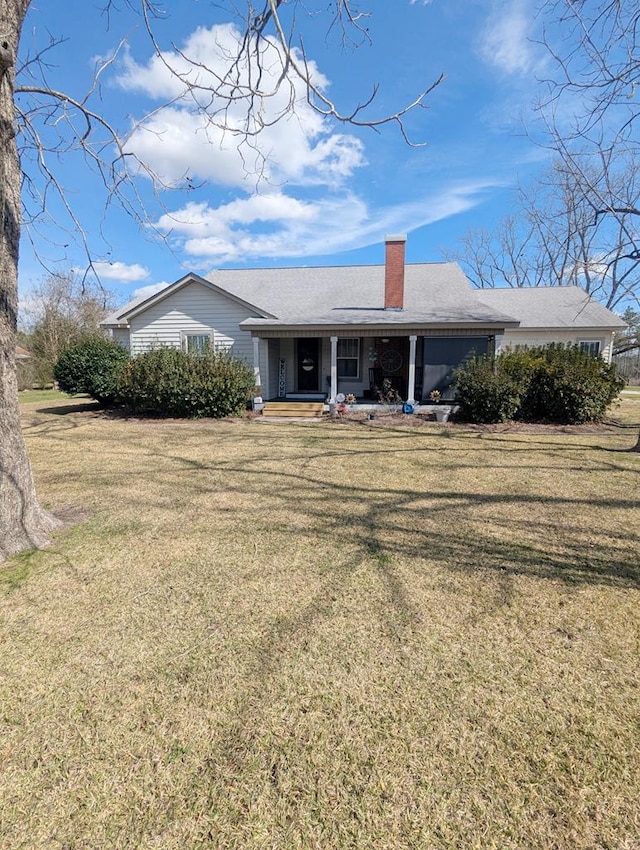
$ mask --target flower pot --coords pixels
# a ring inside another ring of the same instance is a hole
[[[450,411],[448,408],[436,408],[435,413],[436,421],[441,422],[447,422],[449,417]]]

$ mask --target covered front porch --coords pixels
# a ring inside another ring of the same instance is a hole
[[[457,367],[471,356],[495,351],[497,328],[417,329],[409,333],[387,328],[372,330],[344,328],[328,334],[300,328],[289,334],[275,331],[253,332],[254,371],[257,389],[256,400],[321,400],[330,405],[349,399],[352,404],[375,405],[392,401],[416,405],[432,403],[431,392],[438,391],[441,401],[453,402],[455,395],[453,383]]]

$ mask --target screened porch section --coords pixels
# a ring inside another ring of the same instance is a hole
[[[322,399],[331,404],[338,395],[353,396],[360,402],[378,403],[383,390],[393,390],[400,400],[414,403],[429,402],[431,392],[437,390],[442,400],[453,400],[455,396],[454,380],[456,368],[471,356],[484,354],[493,350],[494,336],[486,334],[428,332],[423,334],[376,336],[302,336],[261,339],[254,337],[257,384],[262,385],[265,398],[272,400],[288,398]]]

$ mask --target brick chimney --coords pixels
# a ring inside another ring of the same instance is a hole
[[[384,304],[385,310],[402,310],[404,306],[405,249],[407,234],[400,235],[389,235],[385,237],[385,299]]]

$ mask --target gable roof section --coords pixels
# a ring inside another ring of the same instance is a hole
[[[198,283],[228,298],[253,312],[261,313],[264,318],[276,318],[269,314],[262,311],[254,305],[247,302],[227,290],[222,289],[215,283],[194,273],[190,273],[182,278],[150,296],[133,300],[106,317],[100,324],[106,327],[127,327],[130,319],[178,292],[192,283]]]
[[[258,315],[244,320],[240,325],[245,330],[289,327],[394,326],[468,327],[473,326],[531,329],[616,329],[625,327],[625,323],[607,308],[592,299],[582,290],[574,286],[485,289],[473,289],[457,263],[406,264],[404,306],[401,310],[384,310],[384,265],[214,270],[204,277],[191,273],[151,296],[133,301],[108,316],[101,324],[108,327],[127,327],[130,319],[174,294],[191,283],[196,282],[219,293]]]
[[[518,325],[514,317],[479,300],[459,266],[454,263],[407,264],[405,271],[404,309],[400,310],[384,310],[384,265],[232,270],[216,270],[207,275],[207,279],[216,283],[218,287],[254,305],[266,318],[245,320],[241,323],[245,329],[290,326],[393,325]]]
[[[476,290],[478,298],[494,309],[506,311],[520,321],[520,329],[616,329],[626,327],[625,322],[603,305],[593,300],[580,287],[570,286],[501,288]]]

